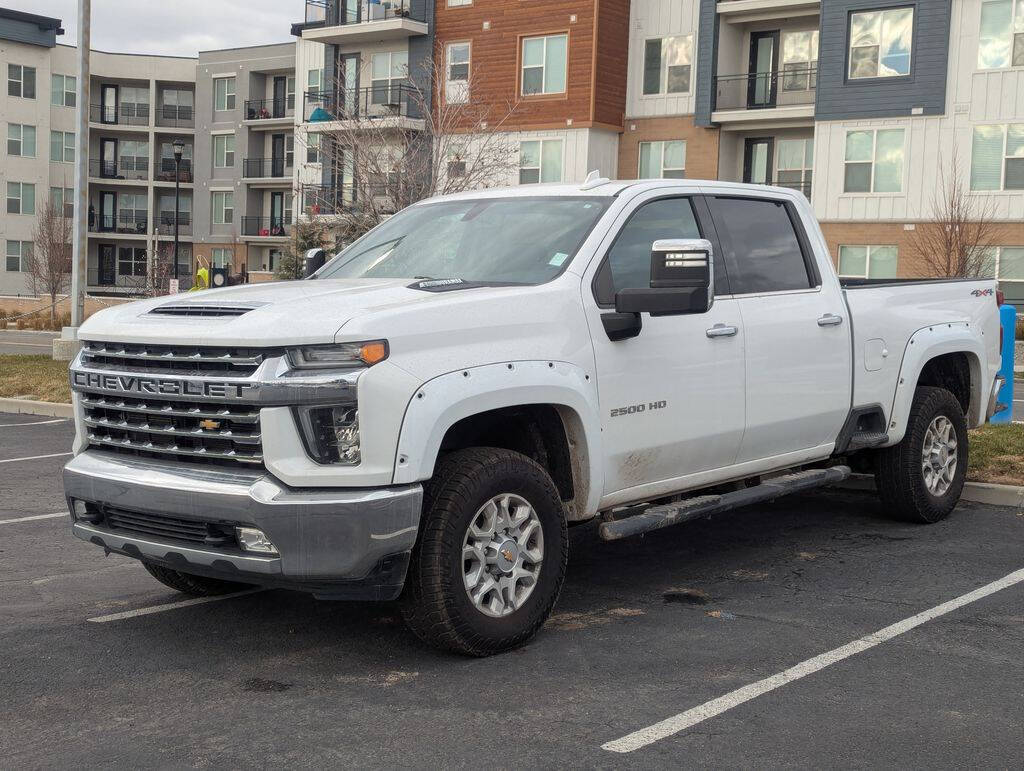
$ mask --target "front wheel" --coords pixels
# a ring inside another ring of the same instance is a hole
[[[878,451],[875,483],[882,500],[895,518],[920,523],[935,523],[945,518],[958,503],[964,486],[968,462],[968,441],[966,421],[960,404],[951,392],[940,387],[917,387],[908,418],[906,434],[900,444]]]
[[[551,478],[540,465],[522,454],[502,449],[474,448],[451,453],[438,463],[433,480],[427,485],[420,539],[414,551],[402,599],[402,616],[415,634],[430,645],[468,655],[486,656],[516,648],[532,638],[550,614],[564,581],[568,555],[567,527],[562,502]]]

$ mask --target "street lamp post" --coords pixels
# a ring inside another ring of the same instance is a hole
[[[182,158],[184,147],[184,142],[179,138],[173,141],[173,151],[175,166],[175,200],[174,223],[174,258],[173,274],[176,285],[179,278],[179,227],[180,183],[180,165]]]

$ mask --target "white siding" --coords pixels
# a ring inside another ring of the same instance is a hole
[[[697,35],[700,0],[632,0],[630,14],[630,36],[628,60],[626,117],[633,118],[693,114],[697,75]],[[693,35],[693,45],[690,90],[689,94],[659,95],[643,95],[643,70],[644,48],[646,39],[673,36],[678,35]]]

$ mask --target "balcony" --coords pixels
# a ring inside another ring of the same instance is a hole
[[[137,157],[123,157],[116,161],[106,161],[98,159],[89,159],[89,177],[110,180],[149,180],[149,163],[147,158]]]
[[[310,185],[303,185],[301,190],[302,214],[310,217],[323,216],[336,216],[355,208],[355,188],[353,184],[343,185]]]
[[[154,170],[154,181],[175,183],[175,162],[173,158],[161,158],[158,164]],[[178,182],[185,184],[191,184],[193,181],[193,175],[192,160],[182,158],[178,172]]]
[[[148,104],[125,103],[118,106],[102,105],[91,105],[89,119],[91,123],[98,124],[131,127],[148,127],[150,123],[150,111]]]
[[[292,173],[292,165],[287,165],[285,157],[276,158],[248,158],[243,160],[243,178],[250,180],[287,180],[290,185]]]
[[[294,96],[288,98],[246,100],[244,107],[244,121],[256,127],[261,124],[270,128],[291,124],[294,113]]]
[[[115,215],[93,214],[89,219],[89,231],[96,233],[112,233],[128,235],[147,235],[148,219],[147,214],[127,211],[123,211]]]
[[[156,231],[158,235],[174,237],[174,212],[173,211],[161,211],[158,215]],[[178,230],[179,236],[191,236],[193,232],[191,212],[180,211],[178,215]]]
[[[248,238],[285,239],[291,234],[291,223],[285,222],[283,218],[277,217],[243,216],[241,224],[241,235]]]
[[[314,91],[305,93],[304,121],[308,123],[336,123],[335,127],[328,126],[323,128],[358,128],[362,122],[394,123],[394,128],[413,129],[422,129],[423,121],[415,89],[407,84],[396,83],[392,85],[387,84],[348,91]]]
[[[356,43],[397,40],[427,34],[425,0],[362,0],[345,4],[344,10],[341,0],[306,0],[306,14],[305,23],[301,25],[302,38],[325,44],[342,45]]]
[[[190,106],[174,105],[164,105],[158,109],[156,116],[156,126],[168,128],[194,128],[195,124],[194,108]]]
[[[788,125],[803,125],[813,120],[816,95],[817,66],[786,69],[782,72],[763,72],[715,77],[715,98],[712,120],[717,123],[730,123]]]

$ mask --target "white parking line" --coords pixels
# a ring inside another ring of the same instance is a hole
[[[13,424],[0,424],[0,428],[18,427],[53,424],[66,422],[70,419],[54,419],[56,420],[40,421],[27,423]]]
[[[0,520],[0,525],[4,525],[25,522],[57,518],[62,517],[69,517],[69,512],[59,512],[59,513],[39,515],[30,516],[12,519]]]
[[[973,591],[851,642],[845,645],[807,660],[777,674],[738,689],[728,694],[602,745],[602,749],[619,753],[629,753],[671,736],[789,683],[819,671],[851,656],[865,651],[932,620],[1001,590],[1024,581],[1024,568]]]
[[[18,342],[0,340],[0,346],[12,345],[16,346],[33,347],[47,349],[52,349],[52,346],[48,346],[44,344],[38,344]]]
[[[184,607],[197,605],[244,596],[264,591],[264,588],[254,588],[238,592],[216,596],[195,598],[129,611],[91,618],[86,621],[97,623],[104,623],[173,610]]]
[[[65,453],[59,453],[46,455],[34,456],[11,459],[0,460],[0,464],[43,459],[68,456],[73,454],[70,451]]]

